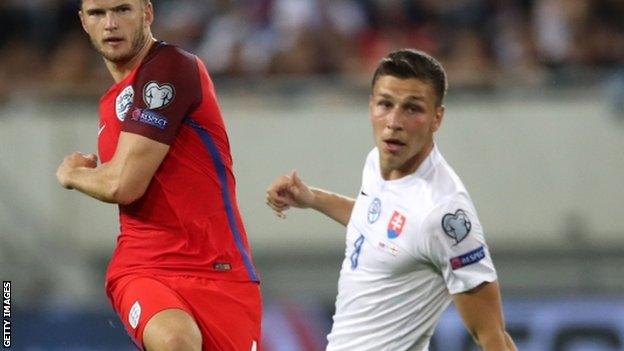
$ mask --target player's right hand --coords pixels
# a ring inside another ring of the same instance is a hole
[[[292,171],[291,173],[276,178],[272,184],[268,188],[266,202],[268,206],[272,208],[276,215],[281,218],[285,218],[286,217],[284,212],[291,207],[304,208],[308,208],[312,206],[314,202],[315,196],[311,188],[301,181],[296,171]]]
[[[68,189],[72,188],[69,184],[69,173],[74,169],[80,167],[93,168],[97,168],[97,156],[94,154],[86,154],[79,152],[75,152],[65,157],[63,161],[59,166],[56,173],[57,179],[62,186]]]

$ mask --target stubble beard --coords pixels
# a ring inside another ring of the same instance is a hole
[[[146,33],[142,25],[133,33],[135,34],[129,51],[125,53],[115,54],[110,54],[106,53],[102,47],[92,38],[91,41],[92,45],[99,54],[105,59],[110,62],[117,64],[122,64],[127,62],[133,59],[140,51],[146,39]]]

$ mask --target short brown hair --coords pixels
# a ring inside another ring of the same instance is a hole
[[[413,49],[400,49],[389,54],[381,60],[373,76],[372,83],[373,89],[376,82],[380,76],[388,75],[403,79],[415,78],[429,83],[433,88],[436,95],[436,101],[438,106],[442,105],[448,86],[446,73],[443,67],[436,59],[424,52]]]
[[[150,3],[150,0],[141,0],[145,6],[149,1]],[[85,0],[80,0],[80,4],[82,7],[82,5],[84,1]]]

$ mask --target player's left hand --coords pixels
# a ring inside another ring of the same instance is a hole
[[[58,167],[56,174],[57,179],[62,186],[68,189],[72,189],[69,183],[69,179],[68,174],[74,169],[80,167],[93,168],[97,167],[97,156],[94,154],[86,154],[78,152],[74,152],[64,158],[63,162]]]
[[[309,208],[313,206],[315,200],[315,196],[311,188],[302,181],[295,170],[289,173],[276,178],[267,190],[266,204],[271,207],[277,216],[281,218],[286,218],[285,212],[291,207],[302,208]]]

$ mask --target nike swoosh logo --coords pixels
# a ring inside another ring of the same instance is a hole
[[[106,124],[105,124],[101,126],[98,131],[98,136],[100,135],[105,128],[106,126]]]
[[[366,196],[368,196],[368,194],[363,191],[361,191],[360,194]]]

